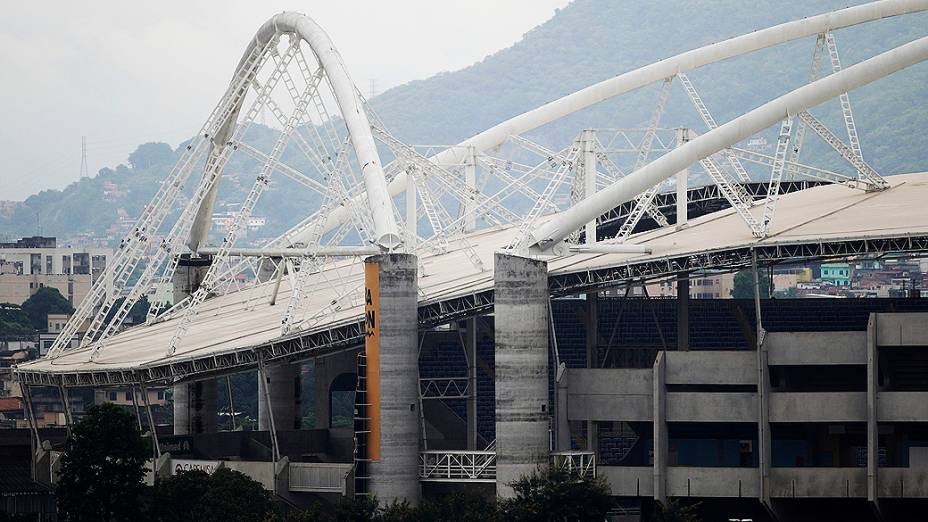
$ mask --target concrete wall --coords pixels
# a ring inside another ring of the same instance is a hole
[[[901,422],[924,422],[928,417],[928,392],[894,392],[882,391],[877,393],[877,412],[879,421],[884,422],[896,421]]]
[[[223,461],[223,467],[244,473],[253,479],[261,483],[266,490],[274,490],[274,463],[266,462],[231,461]]]
[[[568,420],[604,420],[651,421],[653,417],[652,392],[652,383],[653,373],[651,369],[567,369],[564,378],[568,386],[567,415]]]
[[[757,380],[756,361],[756,353],[752,351],[668,351],[666,355],[667,366],[666,373],[666,383],[670,385],[680,384],[756,384]]]
[[[611,488],[611,494],[615,496],[641,496],[648,497],[653,496],[653,467],[649,467],[597,466],[597,476],[605,479]]]
[[[880,497],[894,497],[901,498],[928,497],[928,470],[917,470],[902,468],[880,468],[878,475],[878,491]]]
[[[770,422],[867,422],[867,398],[865,392],[825,392],[815,393],[782,392],[770,394]]]
[[[899,346],[923,346],[928,347],[928,321],[925,313],[893,313],[891,314],[877,314],[877,342],[880,347]]]
[[[867,498],[866,468],[772,468],[770,474],[770,489],[771,497],[790,498],[860,497]]]
[[[703,393],[684,392],[680,393],[667,393],[667,422],[757,422],[757,395],[752,393]]]
[[[667,495],[675,497],[759,497],[759,478],[757,468],[721,468],[699,467],[667,467]]]
[[[765,345],[768,350],[768,364],[775,365],[825,364],[832,365],[857,364],[863,365],[867,363],[867,332],[769,332],[765,340]]]

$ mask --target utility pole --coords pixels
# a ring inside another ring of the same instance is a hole
[[[82,136],[82,155],[80,171],[80,179],[89,178],[88,168],[87,161],[87,153],[86,136]]]

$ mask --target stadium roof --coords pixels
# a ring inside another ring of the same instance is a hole
[[[651,254],[576,254],[549,259],[549,286],[555,296],[626,284],[633,280],[661,277],[682,271],[719,268],[726,269],[747,265],[753,252],[764,263],[892,252],[928,252],[928,172],[888,177],[891,188],[880,192],[866,192],[837,185],[819,186],[780,197],[769,237],[757,240],[732,208],[696,218],[679,230],[672,226],[635,234],[628,243],[648,245]],[[281,336],[281,325],[291,293],[285,277],[275,305],[269,305],[272,282],[214,298],[205,302],[173,356],[167,356],[167,347],[179,319],[174,318],[129,329],[107,340],[100,354],[91,362],[89,349],[70,350],[54,360],[45,358],[17,366],[14,373],[26,384],[123,385],[145,381],[161,382],[253,368],[260,357],[269,362],[305,358],[359,345],[363,338],[361,297],[304,324],[300,333]],[[489,311],[492,307],[493,254],[513,240],[519,230],[512,226],[482,230],[449,242],[449,252],[420,258],[419,291],[419,323],[429,326]],[[301,303],[308,316],[331,306],[339,294],[329,282],[336,275],[363,285],[362,263],[358,259],[333,265],[311,278]],[[484,266],[478,269],[464,245],[469,244]],[[758,205],[752,210],[759,216],[764,206]]]

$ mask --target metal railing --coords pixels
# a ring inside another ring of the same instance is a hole
[[[596,477],[596,467],[595,454],[592,452],[585,452],[567,451],[551,453],[551,464],[553,468],[575,474],[580,477],[591,479]]]
[[[349,463],[308,463],[290,462],[289,467],[289,490],[296,492],[331,493],[338,493],[345,496],[347,489],[346,485],[353,466]]]
[[[421,481],[444,482],[482,482],[491,483],[496,481],[496,451],[424,451],[420,453],[419,477]]]

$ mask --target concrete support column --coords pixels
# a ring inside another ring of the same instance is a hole
[[[418,503],[420,496],[420,487],[418,479],[419,443],[419,415],[417,282],[417,257],[410,254],[383,254],[365,259],[367,338],[365,344],[368,375],[367,379],[370,425],[368,448],[370,463],[369,492],[385,503],[405,500],[414,505]]]
[[[192,257],[188,254],[184,254],[178,261],[178,265],[173,276],[173,300],[175,305],[185,298],[198,290],[211,264],[212,260],[211,256],[199,257]]]
[[[495,360],[496,382],[497,494],[502,497],[512,497],[513,491],[509,484],[522,476],[531,474],[540,466],[547,465],[550,451],[549,435],[548,386],[548,271],[546,262],[498,253],[495,256]]]
[[[466,404],[467,412],[467,427],[468,431],[467,442],[467,450],[479,450],[484,448],[478,448],[477,403],[477,366],[476,362],[477,350],[477,328],[478,322],[476,318],[472,318],[467,321],[465,340],[465,349],[467,358],[468,370],[468,396]]]
[[[879,512],[878,493],[879,447],[878,430],[878,379],[879,371],[878,364],[877,313],[871,313],[868,320],[867,339],[867,497],[875,511]]]
[[[689,274],[685,273],[679,273],[676,284],[677,298],[677,350],[681,351],[685,351],[689,350],[689,313],[690,283]]]
[[[666,420],[666,396],[665,377],[666,373],[665,352],[661,351],[656,358],[653,369],[653,459],[654,499],[662,504],[666,502],[666,471],[669,452],[669,445]]]
[[[769,415],[769,391],[770,383],[767,345],[765,341],[765,334],[759,331],[757,347],[757,362],[758,415],[758,466],[761,502],[769,509],[773,509],[771,502],[769,483],[772,449],[772,445]]]
[[[215,378],[199,381],[175,384],[173,387],[174,435],[184,435],[216,432],[218,419],[217,408],[217,387]],[[143,401],[147,399],[143,394]]]
[[[258,380],[258,430],[263,431],[271,430],[271,424],[268,412],[267,401],[263,399],[267,387],[274,418],[275,427],[279,431],[299,430],[302,424],[301,409],[301,377],[299,364],[284,364],[275,366],[268,366],[265,371],[267,382],[262,379],[259,371]]]
[[[556,383],[557,388],[556,429],[556,443],[555,447],[556,451],[571,451],[571,436],[568,415],[568,377],[566,373],[560,381]]]
[[[331,429],[331,421],[332,385],[336,379],[345,374],[355,374],[355,383],[356,381],[357,361],[358,351],[353,350],[315,358],[313,366],[315,429]]]
[[[180,383],[173,386],[174,435],[216,432],[218,419],[217,408],[217,388],[215,379],[208,379],[199,381]],[[173,301],[175,305],[197,291],[211,264],[212,257],[191,257],[186,253],[178,260],[178,264],[173,276]]]

